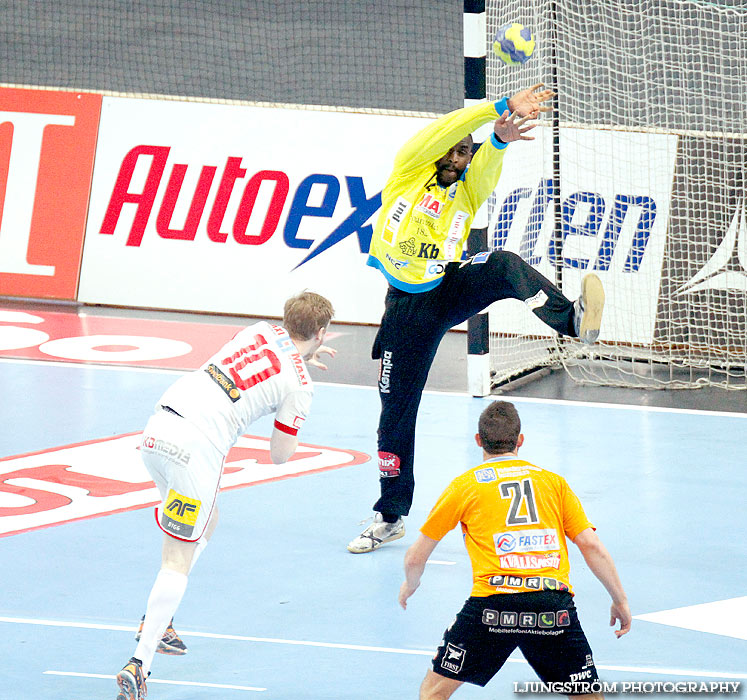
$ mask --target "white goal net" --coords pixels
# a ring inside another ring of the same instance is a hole
[[[747,7],[743,2],[704,2],[696,0],[583,0],[572,3],[544,1],[488,0],[487,7],[488,47],[498,26],[514,20],[532,28],[538,41],[534,56],[524,66],[505,66],[488,51],[487,98],[496,99],[543,81],[558,92],[557,109],[534,130],[535,141],[513,144],[507,152],[502,179],[488,206],[488,237],[491,247],[515,251],[559,285],[568,298],[578,297],[582,275],[594,271],[602,280],[608,298],[599,342],[593,346],[554,336],[521,302],[501,301],[490,308],[490,369],[494,385],[536,368],[561,364],[574,379],[585,383],[648,388],[686,388],[713,384],[731,389],[747,389]]]

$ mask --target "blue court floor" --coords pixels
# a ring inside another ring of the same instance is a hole
[[[156,656],[147,700],[299,700],[416,699],[419,685],[442,633],[470,591],[470,567],[459,536],[454,531],[438,546],[406,613],[397,604],[403,556],[436,498],[452,477],[477,463],[481,456],[473,441],[478,415],[490,400],[427,391],[421,405],[416,449],[416,498],[404,538],[371,555],[350,555],[345,548],[371,510],[377,491],[377,468],[374,459],[228,490],[220,495],[221,523],[194,571],[174,624],[190,648],[186,657]],[[747,414],[516,398],[526,438],[521,457],[566,476],[615,559],[636,618],[631,633],[617,641],[609,627],[609,598],[571,544],[576,602],[601,675],[607,681],[747,681],[747,564],[744,557]],[[0,634],[2,654],[0,697],[9,700],[74,700],[117,697],[114,676],[135,649],[134,635],[160,561],[160,537],[150,507],[134,506],[103,515],[31,529],[0,538]],[[26,503],[8,484],[35,486],[11,457],[140,432],[161,393],[179,374],[171,371],[4,360],[0,361],[0,455],[5,491],[0,491],[0,524]],[[301,434],[303,444],[373,455],[379,402],[374,388],[318,383],[312,413]],[[518,655],[483,689],[464,685],[454,697],[490,699],[533,696],[514,694],[514,684],[536,679]],[[89,473],[122,473],[132,455],[116,448],[87,457]],[[269,436],[270,417],[252,426],[251,435]],[[77,499],[82,488],[68,484],[57,490]],[[49,479],[53,480],[60,455],[50,452]]]

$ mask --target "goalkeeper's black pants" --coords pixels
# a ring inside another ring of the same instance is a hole
[[[563,335],[575,335],[573,323],[573,304],[554,285],[517,255],[506,251],[494,251],[488,256],[478,256],[464,263],[448,263],[444,279],[437,287],[422,293],[404,292],[390,286],[385,301],[385,310],[379,331],[374,342],[372,357],[380,360],[379,387],[381,410],[378,431],[378,443],[381,495],[373,509],[391,517],[408,514],[413,500],[414,488],[413,460],[417,412],[428,373],[441,340],[448,330],[483,310],[497,300],[511,298],[527,301],[538,318]],[[459,467],[465,470],[471,466],[466,464]]]

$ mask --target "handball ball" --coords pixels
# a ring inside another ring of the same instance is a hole
[[[494,52],[502,62],[508,65],[524,64],[530,59],[535,47],[535,39],[531,30],[518,23],[508,23],[499,28],[494,38],[493,47]]]

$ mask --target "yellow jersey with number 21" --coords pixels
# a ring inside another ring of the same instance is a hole
[[[440,540],[460,522],[473,570],[472,596],[482,597],[498,593],[515,593],[545,590],[572,591],[569,575],[569,563],[566,537],[573,539],[582,531],[593,526],[586,516],[580,502],[563,477],[514,457],[498,457],[474,468],[454,479],[436,503],[420,531],[430,539]]]

